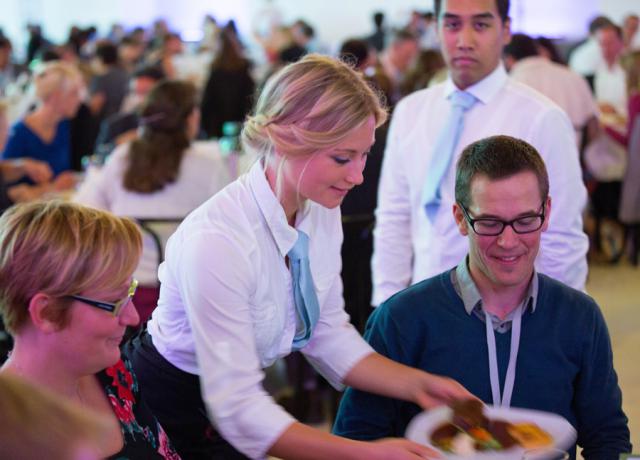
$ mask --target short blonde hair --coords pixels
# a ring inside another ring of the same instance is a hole
[[[71,302],[63,298],[68,295],[79,294],[91,288],[115,289],[125,283],[136,268],[142,247],[141,236],[137,226],[133,221],[99,210],[72,203],[59,201],[22,203],[9,209],[0,218],[0,309],[7,329],[11,334],[17,331],[27,322],[29,302],[36,293],[44,293],[60,300],[47,309],[48,317],[62,328],[66,325],[68,308]]]
[[[38,70],[35,75],[34,81],[37,98],[42,101],[47,99],[53,93],[60,90],[67,90],[71,89],[75,86],[79,88],[84,84],[80,71],[72,64],[62,61],[51,61]]]
[[[372,114],[378,127],[386,121],[387,114],[380,97],[367,83],[362,75],[340,60],[311,53],[295,63],[289,64],[271,77],[267,82],[256,104],[253,115],[249,116],[244,125],[241,137],[244,150],[259,155],[268,155],[276,151],[286,156],[305,155],[339,144],[355,129],[362,125]]]

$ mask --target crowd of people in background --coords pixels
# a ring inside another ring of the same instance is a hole
[[[57,151],[55,155],[43,154],[54,171],[50,186],[40,187],[41,191],[74,187],[72,179],[58,176],[63,170],[82,171],[82,158],[98,154],[104,158],[118,145],[131,139],[137,127],[136,109],[152,85],[163,79],[186,79],[196,86],[202,121],[197,138],[218,138],[224,135],[223,126],[226,122],[241,124],[252,105],[255,93],[276,70],[310,52],[332,53],[308,21],[300,19],[290,24],[276,23],[250,37],[241,37],[233,21],[221,25],[209,15],[203,22],[203,39],[198,43],[187,43],[161,18],[148,28],[136,27],[127,31],[118,23],[102,36],[95,27],[82,28],[72,25],[65,43],[52,43],[38,24],[28,25],[29,37],[22,62],[16,61],[11,39],[0,32],[0,96],[3,102],[0,117],[0,140],[4,158],[33,157],[25,144],[31,136],[31,142]],[[621,57],[639,48],[638,17],[630,13],[619,26],[605,16],[597,17],[589,24],[589,38],[570,50],[565,43],[545,37],[517,37],[505,51],[507,69],[524,58],[512,71],[513,76],[541,91],[568,112],[572,118],[579,146],[583,147],[606,130],[598,130],[598,116],[610,125],[625,119],[630,132],[635,116],[629,105],[634,91],[627,83],[629,70]],[[404,24],[390,28],[382,11],[373,14],[371,35],[344,40],[335,53],[357,66],[384,94],[390,109],[403,97],[446,78],[447,72],[440,51],[434,14],[429,11],[412,11]],[[80,105],[76,108],[46,110],[50,117],[61,119],[54,138],[37,124],[46,102],[38,83],[46,63],[59,60],[82,76],[77,88]],[[622,177],[607,178],[603,181],[592,180],[590,190],[596,192],[596,215],[613,220],[620,198]],[[568,75],[571,70],[574,76],[564,78],[566,88],[571,78],[576,83],[569,92],[558,90],[559,72]],[[587,97],[583,82],[574,79],[576,74],[584,76],[593,93]],[[613,258],[622,254],[619,240],[616,247],[607,247]],[[40,192],[19,194],[29,200]],[[539,69],[544,70],[542,79],[532,77]],[[259,53],[250,47],[250,43],[260,43]],[[530,42],[514,52],[523,39]],[[597,237],[596,246],[607,238]],[[624,143],[612,133],[614,142]]]
[[[52,43],[37,24],[28,26],[29,39],[22,63],[15,59],[12,40],[0,32],[0,214],[16,203],[31,202],[48,196],[73,195],[72,200],[122,216],[180,221],[234,179],[239,171],[228,169],[229,151],[238,153],[239,132],[270,77],[309,54],[332,54],[348,64],[381,98],[393,123],[380,116],[361,184],[342,201],[342,274],[345,308],[358,332],[362,333],[373,306],[414,282],[456,265],[463,254],[454,222],[423,216],[421,182],[414,179],[407,162],[424,163],[424,145],[435,146],[428,119],[437,115],[440,85],[456,71],[444,43],[440,43],[435,12],[413,11],[403,25],[389,28],[381,11],[372,15],[372,31],[369,35],[348,38],[332,51],[305,18],[289,24],[275,23],[251,37],[243,37],[232,20],[223,25],[207,15],[200,43],[186,42],[161,18],[148,28],[114,25],[106,35],[93,28],[71,27],[65,43]],[[476,130],[495,135],[491,123],[538,148],[553,181],[562,175],[566,180],[558,191],[552,184],[556,220],[541,243],[562,281],[581,290],[588,269],[582,253],[614,263],[624,257],[637,267],[640,251],[640,19],[631,13],[620,25],[602,15],[590,21],[588,38],[575,46],[546,37],[511,34],[484,77],[502,85],[509,77],[504,89],[473,94],[484,103],[470,120]],[[134,326],[151,315],[160,294],[156,257],[149,251],[154,242],[127,235],[134,250],[118,286],[102,288],[118,291],[133,272],[140,281],[135,305],[117,327]],[[73,379],[73,398],[110,391],[108,374],[113,367],[125,373],[131,364],[113,351],[99,362],[88,362]],[[299,420],[313,419],[317,392],[331,393],[307,364],[289,360],[289,379],[298,382],[296,398],[304,401],[289,408]],[[94,216],[71,204],[53,210],[78,214],[77,219],[100,219],[119,228],[123,222],[98,210]],[[165,432],[145,408],[144,422],[154,427],[139,449],[156,448]],[[45,329],[42,322],[27,323],[34,333],[15,336],[22,350],[28,349]],[[0,364],[6,355],[10,340],[0,327]],[[535,97],[511,87],[516,81],[532,87]],[[588,204],[583,237],[581,203],[584,190]],[[401,250],[384,250],[389,240],[401,240]],[[14,333],[26,318],[18,318],[7,328]],[[559,122],[559,108],[568,116],[571,126]],[[576,236],[563,250],[555,242]],[[394,270],[401,279],[386,277],[385,270]],[[20,355],[15,354],[12,366],[21,366]],[[413,128],[417,122],[425,125],[418,135]],[[496,93],[501,103],[486,104]],[[579,163],[565,156],[575,150]],[[79,334],[75,322],[64,325]],[[558,257],[572,267],[562,270]],[[23,226],[16,211],[10,218]],[[475,132],[463,140],[476,141]],[[40,208],[24,208],[37,215]],[[249,43],[259,43],[258,53]],[[404,139],[416,141],[409,148]],[[507,116],[503,103],[512,108]],[[170,443],[162,447],[172,453]]]

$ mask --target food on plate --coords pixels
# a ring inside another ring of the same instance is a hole
[[[483,403],[479,400],[466,399],[453,402],[451,406],[453,413],[453,418],[452,422],[464,430],[467,430],[473,427],[479,427],[486,426],[488,422],[488,418],[484,415],[483,408]]]
[[[483,402],[476,400],[464,400],[455,402],[451,407],[453,414],[451,420],[438,426],[431,434],[431,443],[443,451],[465,456],[473,455],[475,452],[504,450],[518,445],[528,449],[546,447],[553,444],[553,439],[549,434],[533,423],[512,423],[502,420],[491,420],[485,415]]]
[[[541,429],[537,425],[530,423],[515,423],[506,428],[507,430],[512,437],[523,447],[529,449],[534,449],[547,447],[553,445],[553,439],[548,433]]]

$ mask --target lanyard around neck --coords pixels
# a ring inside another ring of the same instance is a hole
[[[495,335],[492,322],[491,317],[487,310],[484,310],[485,316],[486,332],[488,351],[489,367],[493,404],[500,407],[510,407],[511,399],[513,393],[516,371],[516,367],[521,331],[521,320],[524,306],[527,302],[523,302],[515,311],[514,317],[512,321],[510,352],[509,361],[505,378],[504,391],[501,398],[500,391],[500,383],[497,358]]]

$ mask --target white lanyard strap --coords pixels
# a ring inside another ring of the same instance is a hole
[[[489,313],[485,310],[485,319],[489,364],[489,369],[493,403],[495,406],[506,407],[510,407],[511,399],[513,393],[516,371],[516,367],[521,331],[521,321],[523,310],[523,303],[516,310],[512,321],[511,336],[510,353],[502,399],[500,396],[500,383],[497,358],[495,335],[491,318]]]

